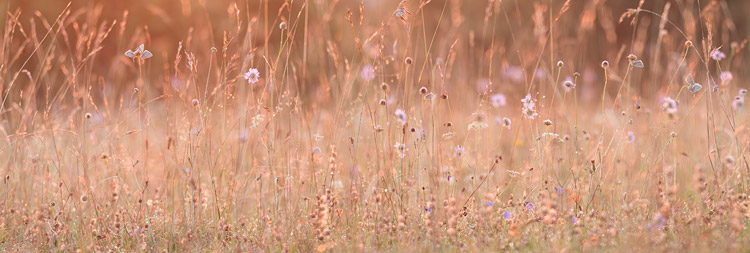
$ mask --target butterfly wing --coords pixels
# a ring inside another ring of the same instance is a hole
[[[141,56],[141,59],[147,59],[152,57],[153,55],[150,51],[146,50],[144,50]]]

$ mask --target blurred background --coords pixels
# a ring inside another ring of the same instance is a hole
[[[229,39],[227,61],[237,61],[229,76],[241,76],[240,68],[263,65],[263,55],[275,55],[279,48],[279,23],[291,19],[289,58],[293,66],[292,76],[299,84],[295,89],[304,96],[315,96],[316,87],[332,81],[340,68],[358,68],[374,62],[384,82],[429,87],[436,77],[421,78],[417,75],[404,76],[386,64],[400,64],[405,57],[413,57],[418,70],[423,64],[432,70],[447,56],[453,67],[448,70],[451,89],[472,89],[481,93],[487,84],[493,89],[521,96],[535,72],[534,81],[554,81],[556,61],[565,61],[560,80],[581,72],[584,98],[595,99],[602,76],[599,66],[603,59],[613,64],[612,79],[617,80],[625,70],[627,54],[633,53],[646,63],[646,70],[633,75],[633,87],[645,97],[653,96],[663,89],[665,72],[672,73],[688,39],[694,41],[699,51],[689,56],[684,73],[692,73],[706,56],[708,47],[719,47],[733,59],[723,70],[742,70],[741,66],[732,65],[748,55],[743,53],[750,25],[746,13],[750,8],[750,0],[657,0],[639,1],[573,0],[537,0],[471,1],[449,0],[415,1],[383,0],[346,1],[328,0],[265,1],[259,0],[141,0],[121,1],[73,0],[64,21],[66,34],[54,36],[43,43],[57,43],[55,52],[67,52],[82,60],[93,48],[85,37],[97,31],[112,30],[101,42],[100,51],[90,60],[89,77],[75,76],[79,83],[86,78],[95,83],[99,80],[116,87],[132,87],[137,66],[121,54],[142,43],[155,55],[145,66],[147,81],[157,92],[168,83],[175,85],[174,77],[181,71],[173,66],[179,45],[183,42],[181,52],[194,53],[200,75],[205,74],[211,47],[223,48],[225,38]],[[1,55],[7,65],[2,70],[4,86],[21,69],[22,61],[9,61],[14,57],[23,60],[33,51],[35,42],[27,43],[26,38],[40,39],[69,2],[60,0],[7,0],[0,7],[15,17],[3,17],[7,24],[18,24],[23,31],[10,34],[6,25],[3,39],[6,43]],[[42,57],[32,57],[24,67],[35,75],[46,60]],[[49,74],[57,71],[60,65],[70,65],[70,59],[60,55],[49,63]],[[14,84],[24,88],[34,82],[40,88],[45,81],[19,80]],[[51,76],[69,78],[71,73],[67,70]],[[627,14],[629,9],[640,9],[649,11]],[[697,80],[707,80],[699,73],[695,73]],[[425,58],[425,48],[430,48],[430,56]],[[309,37],[305,40],[305,19]],[[48,82],[53,88],[61,82]],[[742,72],[733,75],[741,78]]]

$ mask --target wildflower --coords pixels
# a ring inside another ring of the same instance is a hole
[[[254,68],[250,68],[244,75],[244,79],[246,79],[250,84],[254,84],[258,82],[260,77],[260,74],[258,70]]]
[[[402,126],[406,124],[407,118],[407,117],[404,111],[400,109],[397,109],[394,113],[397,119],[397,120]]]
[[[512,82],[517,83],[522,83],[524,80],[524,73],[522,68],[514,65],[511,65],[503,69],[503,76],[511,80]]]
[[[480,130],[484,129],[488,127],[487,123],[482,122],[478,121],[475,121],[468,125],[468,130]]]
[[[367,65],[363,67],[361,74],[362,78],[366,81],[370,81],[374,79],[375,77],[375,71],[373,66],[371,65]]]
[[[551,120],[547,119],[545,120],[544,120],[543,124],[546,126],[551,126],[553,124]]]
[[[404,158],[406,153],[408,150],[408,149],[405,144],[399,143],[397,142],[394,146],[395,150],[396,149],[399,156],[399,158]]]
[[[464,153],[465,155],[465,148],[462,146],[459,145],[454,148],[454,157],[459,157],[463,156]]]
[[[720,75],[721,83],[722,85],[726,85],[727,84],[733,80],[733,75],[731,72],[727,71],[722,71]]]
[[[530,202],[526,204],[526,210],[528,211],[532,211],[534,209],[534,205]]]
[[[488,79],[484,78],[477,80],[476,87],[475,87],[477,92],[482,94],[486,93],[489,89],[491,85],[491,83]]]
[[[741,96],[745,96],[748,92],[748,90],[743,88],[741,88],[738,90],[738,94]]]
[[[485,201],[487,202],[485,203],[487,207],[493,207],[494,205],[494,203],[493,202],[488,200],[489,201]]]
[[[724,159],[725,162],[728,167],[733,167],[735,163],[735,158],[730,154],[731,155],[727,155]]]
[[[567,77],[565,81],[562,83],[563,89],[564,87],[565,92],[571,92],[576,86],[575,84],[570,77]]]
[[[561,195],[563,192],[563,188],[561,186],[557,186],[556,188],[557,194]]]
[[[498,93],[491,96],[490,99],[492,106],[496,108],[506,106],[506,97],[504,94]]]
[[[712,51],[710,55],[711,58],[716,61],[720,61],[727,57],[726,56],[726,55],[717,48]]]
[[[530,94],[528,94],[524,97],[525,98],[521,100],[523,104],[522,113],[523,111],[524,116],[530,119],[534,119],[538,114],[536,111],[535,107],[535,103],[532,98]]]
[[[628,131],[627,136],[627,142],[632,144],[634,142],[635,136],[633,132],[632,131]]]
[[[742,108],[744,104],[745,98],[744,100],[744,96],[736,96],[734,100],[733,101],[732,106],[734,110],[738,110]]]
[[[140,59],[144,60],[152,57],[154,55],[149,51],[144,49],[144,44],[141,44],[135,51],[131,50],[129,50],[125,52],[125,56],[126,56],[134,60],[136,59]]]
[[[665,97],[662,106],[662,110],[663,110],[668,113],[676,113],[677,111],[677,102],[670,97]]]
[[[452,138],[454,134],[454,132],[446,132],[448,133],[444,133],[442,136],[443,139],[447,140]]]
[[[504,211],[503,216],[504,220],[509,220],[513,219],[513,218],[512,214],[508,211],[506,211],[508,210]]]
[[[575,224],[577,220],[577,217],[573,216],[571,218],[571,223]]]
[[[510,129],[511,124],[511,120],[510,119],[506,117],[500,118],[501,117],[496,117],[495,120],[497,124],[508,129]]]

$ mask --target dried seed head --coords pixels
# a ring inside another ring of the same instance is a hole
[[[381,85],[381,89],[383,90],[387,90],[388,88],[388,84],[386,83],[382,83]]]
[[[413,63],[413,59],[410,57],[406,57],[404,61],[406,64],[411,65]]]
[[[452,123],[451,122],[447,122],[443,125],[447,127],[452,127]]]
[[[192,99],[192,102],[191,102],[193,106],[195,106],[199,105],[199,100],[197,99]]]
[[[385,106],[386,105],[386,101],[383,99],[381,99],[379,103],[380,105]]]
[[[693,46],[693,45],[692,41],[688,40],[689,41],[685,41],[684,46],[688,48]]]
[[[581,74],[578,72],[574,72],[574,77],[578,78],[578,76],[579,78]]]
[[[561,68],[564,66],[564,62],[562,61],[558,61],[557,64],[558,67]]]
[[[211,47],[211,49],[210,49],[212,53],[213,53],[217,52],[217,48],[215,47]]]
[[[87,202],[88,198],[87,195],[82,195],[80,198],[81,202]]]
[[[138,93],[139,92],[139,88],[135,87],[134,90],[135,93]]]
[[[279,24],[279,28],[282,30],[286,30],[287,28],[287,24],[286,22],[282,22]]]
[[[85,116],[86,119],[91,119],[92,118],[92,114],[90,113],[86,113]]]
[[[426,87],[422,87],[419,89],[419,93],[423,95],[425,95],[427,92],[428,91]]]
[[[548,119],[543,121],[544,125],[549,126],[553,125],[552,124],[552,121]]]
[[[603,62],[602,60],[601,67],[604,68],[608,68],[609,66],[609,62],[605,60]]]
[[[448,95],[446,94],[444,94],[440,97],[443,99],[448,99]]]
[[[627,57],[628,60],[630,61],[634,61],[638,58],[633,54],[629,54]]]

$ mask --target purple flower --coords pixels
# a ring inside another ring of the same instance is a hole
[[[523,106],[522,111],[525,117],[529,118],[530,119],[534,119],[538,114],[536,111],[535,107],[535,103],[530,94],[528,94],[521,100],[523,104]]]
[[[575,224],[577,220],[577,217],[573,216],[571,218],[571,223]]]
[[[246,79],[250,84],[254,84],[258,82],[260,77],[260,74],[258,70],[254,68],[250,68],[244,75],[244,79]]]
[[[431,208],[427,206],[426,205],[425,210],[428,212],[432,212],[432,208]]]
[[[404,111],[400,109],[397,109],[394,113],[397,119],[397,120],[402,126],[406,124],[407,118],[407,117]]]
[[[513,82],[518,83],[520,83],[524,81],[524,73],[522,68],[517,66],[511,65],[504,69],[503,70],[503,76],[504,76],[509,79]]]
[[[496,108],[506,106],[506,97],[504,94],[498,93],[491,96],[490,99],[492,106]]]
[[[486,206],[489,207],[493,207],[494,205],[494,203],[493,202],[488,200],[487,202],[486,200]]]
[[[504,220],[509,220],[513,219],[513,218],[512,214],[508,211],[506,211],[508,210],[504,211],[503,216]]]
[[[371,65],[367,65],[363,67],[361,74],[362,78],[366,81],[370,81],[374,79],[375,77],[375,71],[373,66]]]
[[[627,142],[629,143],[633,143],[635,139],[635,136],[633,132],[632,131],[628,131],[627,136]]]
[[[720,61],[725,58],[726,58],[726,55],[717,48],[713,50],[710,56],[713,60]]]
[[[720,77],[722,85],[726,85],[727,84],[733,80],[733,75],[731,72],[727,71],[723,71],[722,73],[721,71]]]
[[[556,191],[557,189],[557,194],[561,195],[563,192],[563,188],[560,186],[555,187],[557,188]]]
[[[459,145],[454,148],[454,157],[459,157],[463,156],[464,153],[465,155],[465,148],[463,146]]]
[[[534,205],[530,202],[526,204],[526,210],[528,211],[532,211],[534,209]]]

